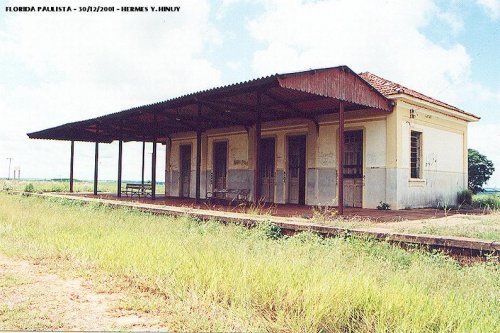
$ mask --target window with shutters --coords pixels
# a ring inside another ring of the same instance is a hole
[[[422,178],[421,169],[421,164],[422,142],[422,133],[415,131],[411,131],[411,141],[410,154],[410,158],[411,178]]]

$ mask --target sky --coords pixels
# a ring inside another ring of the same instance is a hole
[[[20,168],[22,178],[68,178],[70,142],[28,140],[26,133],[159,101],[208,88],[242,81],[270,74],[346,65],[357,72],[369,71],[480,116],[482,120],[469,126],[469,147],[477,149],[493,161],[497,169],[487,186],[500,187],[500,0],[322,0],[147,0],[143,1],[117,0],[0,0],[0,177],[7,177],[9,161],[12,157],[11,169]],[[24,6],[67,6],[69,2],[73,8],[80,6],[181,6],[179,13],[78,13],[7,12],[5,7]],[[75,143],[75,178],[93,179],[93,143]],[[125,143],[123,179],[140,179],[141,144]],[[100,179],[116,179],[117,144],[101,144]],[[163,170],[165,147],[159,148],[158,167]],[[150,164],[151,145],[147,145],[147,157]],[[159,172],[158,181],[164,178]]]

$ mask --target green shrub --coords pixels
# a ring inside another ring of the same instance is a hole
[[[32,193],[35,192],[35,189],[33,184],[31,183],[27,183],[29,184],[26,184],[24,188],[24,192]]]
[[[460,205],[472,205],[472,199],[473,193],[470,189],[466,189],[457,193],[457,204]]]
[[[6,181],[2,181],[2,191],[4,191],[8,192],[13,190],[13,188],[12,184],[11,184]]]
[[[275,224],[270,222],[271,221],[266,221],[259,223],[257,226],[257,228],[263,237],[263,238],[272,239],[278,239],[282,237],[281,228]]]

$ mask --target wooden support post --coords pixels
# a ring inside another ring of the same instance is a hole
[[[141,184],[144,185],[145,166],[145,149],[146,145],[145,141],[143,141],[142,150],[142,165],[141,180]]]
[[[122,178],[122,161],[123,145],[123,141],[121,140],[119,140],[118,153],[118,171],[117,190],[117,195],[120,199],[121,196]]]
[[[262,93],[259,92],[257,96],[256,118],[255,125],[254,148],[254,161],[255,159],[254,168],[254,202],[257,203],[260,199],[261,192],[260,185],[260,161],[261,131],[261,121],[262,105],[261,101]]]
[[[199,129],[197,132],[196,149],[197,149],[196,156],[196,176],[195,180],[196,190],[196,202],[198,203],[200,199],[201,175],[201,151],[202,133]]]
[[[157,199],[156,198],[156,165],[157,145],[157,141],[155,138],[153,142],[152,153],[152,171],[151,180],[152,190],[151,195],[153,200]]]
[[[338,145],[339,149],[338,158],[338,214],[343,216],[344,212],[344,203],[343,192],[344,188],[343,173],[344,148],[344,103],[340,101],[339,110],[339,131],[338,140],[339,144]]]
[[[202,132],[200,127],[201,125],[200,117],[201,117],[202,106],[200,102],[198,105],[198,124],[196,134],[197,134],[196,147],[196,167],[195,188],[196,186],[195,197],[196,203],[198,203],[200,199],[200,193],[201,181],[200,177],[201,173],[201,139]]]
[[[165,165],[165,180],[164,193],[165,197],[167,197],[170,189],[170,169],[171,149],[172,141],[170,137],[171,136],[167,136],[166,150]]]
[[[98,187],[98,171],[99,153],[99,143],[97,140],[95,143],[95,159],[94,164],[94,192],[93,190],[94,195],[97,195]]]
[[[70,193],[73,193],[74,191],[74,150],[74,141],[71,141],[71,147],[70,168],[69,185],[69,189]]]

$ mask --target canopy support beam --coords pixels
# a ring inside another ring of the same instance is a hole
[[[122,180],[122,161],[123,145],[123,141],[121,140],[119,140],[118,145],[118,171],[117,190],[117,195],[120,199],[122,192],[121,194]]]
[[[151,182],[152,190],[151,194],[152,200],[156,200],[156,174],[157,148],[158,126],[158,122],[157,115],[156,111],[153,115],[154,127],[154,139],[152,143],[152,157]]]
[[[195,197],[196,203],[198,203],[200,199],[201,176],[201,150],[202,132],[200,128],[201,115],[202,109],[202,104],[198,102],[198,124],[196,134],[196,171],[195,186],[196,190]]]
[[[144,185],[145,169],[145,153],[146,143],[144,140],[142,143],[142,163],[141,180],[141,184]]]
[[[339,149],[338,168],[338,214],[343,216],[344,212],[344,203],[343,192],[344,188],[343,173],[344,146],[344,102],[341,101],[339,107],[339,123],[338,140],[339,144],[338,145]]]
[[[74,191],[74,141],[71,141],[71,147],[70,168],[69,185],[69,189],[70,193],[73,193]]]
[[[168,191],[170,190],[170,168],[171,152],[172,140],[171,138],[168,134],[167,137],[168,141],[165,143],[166,147],[165,166],[165,180],[164,193],[165,197],[169,196],[168,195]]]
[[[254,172],[254,202],[257,203],[259,202],[261,193],[260,184],[260,156],[261,134],[261,124],[262,102],[262,94],[260,91],[257,95],[256,116],[255,124],[254,147],[254,158],[255,162],[254,167],[255,167]]]
[[[97,195],[98,189],[98,172],[99,154],[99,142],[95,142],[95,150],[94,169],[94,184],[93,194],[96,195]]]
[[[151,196],[154,201],[156,198],[156,167],[157,147],[157,140],[155,139],[152,144],[153,145],[152,150],[152,168],[151,183],[152,189]]]

